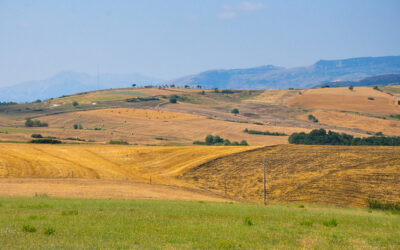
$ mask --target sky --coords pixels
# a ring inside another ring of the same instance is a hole
[[[137,73],[167,80],[211,69],[245,68],[270,64],[287,67],[305,66],[310,65],[321,59],[338,59],[354,57],[373,56],[400,55],[400,0],[394,0],[301,0],[270,1],[198,0],[65,0],[0,0],[0,87],[19,83],[24,81],[44,79],[62,71],[71,71],[84,72],[95,75],[99,69],[100,73]]]

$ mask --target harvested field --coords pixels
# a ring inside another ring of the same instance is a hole
[[[349,113],[330,111],[317,110],[311,113],[313,115],[319,120],[319,123],[340,127],[353,128],[376,133],[377,132],[383,132],[384,135],[393,136],[400,136],[400,120],[390,120],[364,116],[352,113]],[[299,117],[301,119],[307,120],[308,113]]]
[[[214,160],[187,171],[180,177],[184,180],[192,183],[199,187],[232,197],[261,202],[263,198],[263,157],[267,158],[267,197],[268,201],[324,204],[361,207],[365,206],[367,197],[385,201],[400,201],[400,147],[358,146],[317,146],[283,145],[263,148],[231,155]]]
[[[131,181],[95,179],[71,179],[65,178],[61,179],[45,178],[19,178],[15,179],[12,178],[0,179],[0,197],[29,197],[46,194],[47,196],[56,197],[87,198],[98,198],[149,199],[186,200],[219,201],[227,201],[227,199],[209,192],[179,187],[157,184],[140,183]]]
[[[286,104],[287,100],[298,94],[301,90],[296,90],[276,89],[272,89],[270,90],[266,90],[261,94],[253,98],[246,100],[246,102],[250,102],[268,104],[278,105],[282,105]]]
[[[234,153],[251,149],[255,147],[192,146],[188,147],[147,147],[131,146],[109,145],[47,145],[15,144],[8,143],[4,144],[0,144],[0,178],[75,178],[121,180],[133,180],[149,182],[150,176],[154,183],[158,183],[169,184],[172,178],[182,173],[191,168],[199,165],[215,158]]]
[[[347,88],[331,88],[309,89],[303,90],[301,95],[297,95],[293,98],[289,99],[287,105],[291,107],[298,107],[308,109],[323,109],[343,111],[350,111],[370,114],[381,115],[395,114],[400,113],[400,105],[397,104],[397,98],[381,91],[375,90],[371,87],[355,87],[352,91]],[[370,98],[374,98],[371,101]]]

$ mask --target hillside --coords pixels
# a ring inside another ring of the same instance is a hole
[[[213,146],[167,147],[150,147],[107,145],[44,145],[10,144],[0,144],[0,195],[13,196],[31,196],[37,193],[45,193],[50,196],[106,198],[111,197],[130,198],[178,199],[233,200],[262,202],[263,158],[267,158],[267,193],[268,201],[360,207],[365,207],[368,198],[384,201],[397,201],[400,194],[400,147],[360,146],[310,146],[286,145],[263,147],[229,147]]]
[[[342,146],[304,146],[282,145],[234,154],[216,159],[191,169],[183,174],[181,178],[201,188],[229,197],[262,202],[263,196],[263,159],[266,158],[267,168],[267,201],[280,202],[310,203],[365,207],[367,198],[397,202],[400,195],[400,147]]]
[[[383,75],[373,76],[362,79],[358,81],[341,81],[329,82],[318,85],[314,87],[335,87],[356,86],[378,86],[395,85],[399,85],[400,83],[400,74],[390,74],[386,75]]]
[[[371,76],[390,74],[395,74],[400,72],[400,56],[389,56],[385,57],[373,57],[355,58],[336,60],[321,60],[310,66],[294,68],[285,68],[273,66],[272,65],[246,69],[216,70],[212,70],[189,76],[169,81],[167,83],[179,85],[189,85],[193,86],[200,85],[206,88],[221,88],[244,89],[248,88],[257,89],[273,89],[296,88],[305,88],[328,82],[337,81],[356,81]]]
[[[222,91],[191,89],[165,88],[134,88],[116,89],[88,92],[37,102],[0,106],[0,141],[30,141],[32,134],[54,137],[66,143],[78,143],[103,144],[113,140],[125,141],[131,144],[144,145],[192,145],[193,141],[203,140],[209,134],[220,136],[231,141],[245,140],[251,145],[267,145],[286,144],[288,136],[294,132],[308,132],[312,129],[323,128],[356,136],[367,136],[381,131],[386,135],[399,135],[400,121],[396,118],[400,111],[399,99],[400,87],[388,86],[378,90],[371,87],[356,87],[351,90],[347,88],[328,88],[293,90],[238,90]],[[25,127],[27,117],[47,123],[49,127]],[[283,133],[287,136],[260,135],[245,133],[246,128],[251,130]],[[307,119],[310,113],[319,119],[318,124]],[[239,115],[230,112],[235,108],[239,109]],[[170,97],[176,98],[177,103],[170,103]],[[75,125],[80,125],[81,129],[74,129]]]

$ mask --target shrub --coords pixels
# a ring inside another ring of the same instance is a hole
[[[287,134],[278,132],[274,132],[264,131],[266,132],[254,130],[250,130],[246,128],[243,132],[250,134],[264,135],[279,136],[287,136]]]
[[[204,90],[200,92],[201,95],[205,95],[205,91]]]
[[[316,129],[307,134],[303,132],[297,133],[293,133],[289,138],[289,143],[293,144],[316,145],[371,145],[394,146],[400,146],[400,137],[394,137],[376,136],[361,138],[357,138],[350,135],[344,133],[340,134],[335,132],[329,131],[328,133],[323,129]]]
[[[38,98],[35,102],[34,100],[34,103],[39,103],[43,102],[39,99]]]
[[[32,233],[37,231],[37,230],[34,226],[28,225],[24,225],[22,229],[23,232],[27,232]]]
[[[114,140],[110,140],[109,143],[109,144],[124,145],[129,145],[129,143],[125,141]]]
[[[372,97],[368,97],[368,100],[374,100],[376,99]]]
[[[231,113],[235,114],[235,115],[239,114],[239,110],[237,108],[233,108],[235,109],[232,109]]]
[[[398,202],[384,202],[374,199],[367,199],[367,204],[369,208],[374,209],[387,210],[400,211],[400,201]]]
[[[228,94],[233,94],[234,92],[234,91],[229,89],[225,89],[221,91],[221,93]]]
[[[300,225],[305,226],[312,227],[313,226],[313,222],[311,221],[304,221],[300,222]]]
[[[135,102],[150,101],[154,101],[161,100],[157,97],[135,97],[137,98],[132,98],[124,100],[127,102]]]
[[[214,93],[219,93],[219,89],[217,88],[215,88],[213,89]]]
[[[309,115],[308,116],[308,120],[313,122],[318,123],[318,119],[314,116],[311,114]]]
[[[45,233],[43,234],[50,235],[51,235],[55,233],[55,229],[51,227],[46,228],[43,232]]]
[[[17,105],[16,104],[18,103],[14,102],[0,102],[0,106]]]
[[[375,135],[376,136],[384,136],[383,132],[379,131],[380,132],[376,132]]]
[[[223,145],[227,146],[232,145],[243,145],[247,146],[248,144],[246,140],[242,140],[241,143],[236,142],[236,141],[232,143],[227,139],[224,139],[217,135],[215,136],[211,135],[207,135],[204,142],[200,141],[194,141],[193,144],[200,145]]]
[[[32,120],[31,118],[27,118],[25,122],[25,126],[28,127],[48,127],[48,123],[43,122],[43,123],[39,120]]]
[[[78,210],[71,210],[67,211],[62,211],[62,216],[74,215],[78,215]]]
[[[353,90],[353,86],[349,86],[349,88],[348,86],[349,90]]]
[[[73,101],[72,105],[75,107],[79,105],[80,104],[76,101]]]
[[[32,133],[31,138],[42,138],[44,137],[40,134],[33,134]]]
[[[252,226],[253,224],[252,220],[248,217],[245,217],[244,222],[244,224],[248,226]]]
[[[75,129],[83,129],[83,126],[80,124],[74,124],[73,127]]]
[[[323,225],[327,227],[336,227],[338,224],[336,220],[337,219],[332,219],[328,221],[323,221]]]
[[[169,102],[174,104],[177,103],[177,98],[173,97],[170,97],[169,100]]]
[[[130,85],[134,88],[136,87],[136,84],[134,84]]]
[[[63,143],[59,140],[54,139],[50,138],[44,138],[40,139],[35,139],[30,141],[30,143],[45,144],[59,144]]]

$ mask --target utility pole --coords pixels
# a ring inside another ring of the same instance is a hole
[[[263,198],[264,202],[264,205],[266,205],[266,157],[264,157],[264,175],[263,182],[264,196],[264,200]]]

